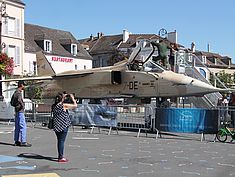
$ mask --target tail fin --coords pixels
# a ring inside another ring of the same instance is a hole
[[[36,53],[37,65],[37,72],[38,76],[50,76],[55,75],[55,72],[51,65],[48,61],[44,54],[41,51]]]

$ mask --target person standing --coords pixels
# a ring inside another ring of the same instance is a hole
[[[168,67],[168,63],[167,54],[168,49],[172,49],[171,48],[167,46],[167,44],[163,41],[165,40],[160,40],[159,43],[153,42],[152,43],[153,45],[157,47],[158,51],[158,55],[157,57],[153,57],[153,60],[156,64],[159,60],[161,62],[164,67]]]
[[[67,160],[64,156],[64,145],[68,131],[68,129],[71,124],[71,122],[68,110],[71,109],[75,109],[77,106],[77,104],[73,94],[67,95],[69,94],[59,94],[55,97],[55,101],[53,105],[52,106],[53,119],[54,119],[53,129],[55,132],[57,139],[58,160],[58,162],[68,162],[68,158]],[[70,97],[72,101],[72,103],[64,103],[65,98],[67,98]]]
[[[11,105],[15,107],[15,126],[14,139],[15,143],[13,144],[16,146],[29,147],[33,146],[31,144],[27,143],[26,139],[27,129],[24,113],[25,106],[23,101],[22,92],[24,89],[24,85],[25,85],[23,81],[19,81],[18,83],[18,87],[17,89],[12,96],[11,101]]]
[[[234,129],[235,127],[235,92],[233,92],[232,94],[231,92],[229,104],[229,108],[231,111],[231,125]]]
[[[218,101],[217,105],[219,110],[219,113],[220,121],[224,123],[225,122],[227,121],[228,113],[228,101],[226,97],[227,96],[223,96],[219,98]]]

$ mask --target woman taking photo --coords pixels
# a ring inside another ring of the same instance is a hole
[[[54,130],[57,137],[57,142],[58,158],[58,162],[68,162],[68,161],[64,156],[64,145],[65,141],[68,131],[68,129],[71,124],[70,116],[69,115],[68,111],[69,109],[73,109],[77,107],[77,104],[74,98],[73,94],[58,94],[55,99],[55,103],[52,105],[53,119],[54,119],[53,130]],[[72,103],[65,103],[64,100],[68,98],[70,98],[71,102]]]

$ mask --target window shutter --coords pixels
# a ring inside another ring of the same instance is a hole
[[[29,62],[29,73],[32,73],[33,71],[33,65],[31,64],[33,64],[30,60]]]
[[[8,56],[9,57],[8,47],[10,46],[6,45],[5,50],[5,52]]]
[[[52,41],[50,40],[44,40],[44,51],[48,52],[52,52]]]
[[[6,36],[8,33],[8,23],[2,23],[3,25],[3,32]],[[6,17],[4,17],[3,22],[7,20]]]
[[[77,55],[77,45],[75,44],[71,44],[71,54],[75,56]]]
[[[15,60],[16,64],[20,64],[20,47],[17,46],[16,49],[16,56]]]
[[[18,19],[16,19],[16,35],[17,37],[21,37],[20,34],[20,20]]]
[[[50,41],[49,44],[49,52],[52,52],[52,41]]]

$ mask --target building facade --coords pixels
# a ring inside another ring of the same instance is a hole
[[[23,73],[24,51],[24,12],[25,4],[20,0],[0,0],[1,16],[1,34],[0,32],[1,41],[0,45],[1,45],[2,52],[7,53],[9,57],[11,57],[14,61],[14,75],[20,75]],[[14,113],[13,108],[9,105],[8,101],[4,101],[3,102],[3,98],[7,98],[7,100],[9,100],[10,94],[13,92],[1,92],[4,90],[8,88],[8,84],[4,83],[1,83],[0,88],[0,95],[1,99],[0,104],[0,118],[3,119],[7,119],[12,118],[14,117]],[[1,79],[5,77],[1,76]]]
[[[196,44],[192,43],[191,48],[187,48],[177,43],[177,35],[176,31],[172,32],[166,35],[167,40],[165,40],[168,46],[175,46],[174,51],[168,49],[168,56],[171,67],[172,70],[179,73],[187,74],[185,68],[188,66],[193,65],[202,76],[209,81],[213,75],[217,75],[223,72],[232,76],[232,80],[234,80],[235,70],[235,66],[232,62],[231,58],[227,56],[223,56],[219,54],[213,53],[209,51],[207,52],[195,50],[195,45]],[[123,34],[109,36],[105,36],[103,33],[98,33],[96,37],[90,36],[90,38],[78,40],[83,46],[93,57],[93,67],[101,67],[111,65],[123,59],[123,57],[128,57],[137,45],[139,41],[144,40],[148,40],[157,42],[162,38],[158,35],[154,34],[133,34],[127,31],[128,30],[123,30]],[[169,59],[174,57],[173,61]]]
[[[97,37],[90,36],[90,38],[84,39],[79,40],[79,41],[83,46],[89,52],[93,58],[93,68],[100,67],[108,66],[112,65],[117,62],[129,57],[133,50],[137,45],[139,41],[145,39],[147,40],[158,41],[160,37],[158,35],[152,34],[132,34],[126,30],[125,31],[124,29],[122,34],[107,36],[106,36],[102,33],[97,33]]]
[[[1,36],[2,38],[2,51],[8,54],[9,57],[13,58],[15,66],[13,75],[22,75],[24,70],[23,66],[24,50],[24,11],[25,5],[22,1],[18,0],[5,0],[4,2],[6,5],[6,13],[7,15],[2,17],[2,32]],[[3,1],[0,2],[1,3],[3,3]]]
[[[88,52],[84,49],[70,32],[49,28],[31,24],[25,24],[25,49],[24,64],[24,68],[25,74],[30,75],[37,75],[36,56],[36,52],[42,52],[47,59],[50,63],[56,74],[57,73],[70,70],[79,70],[88,69],[92,68],[92,58]]]

